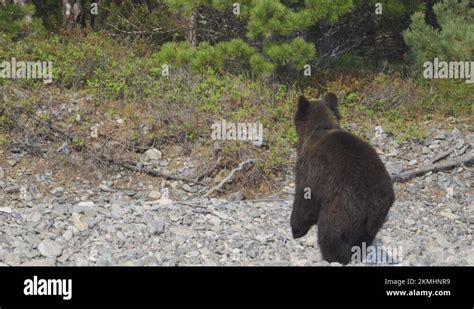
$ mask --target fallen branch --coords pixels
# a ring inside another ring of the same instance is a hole
[[[437,156],[432,159],[430,163],[433,164],[445,158],[453,152],[453,149],[450,149],[442,153],[437,155]]]
[[[232,170],[229,175],[222,180],[218,185],[212,188],[206,193],[202,196],[203,198],[207,197],[215,191],[220,189],[225,183],[233,178],[235,173],[242,170],[246,164],[249,164],[254,161],[253,159],[249,159],[240,163],[238,167]]]
[[[110,164],[114,164],[133,171],[144,173],[151,176],[160,177],[167,179],[168,179],[187,182],[195,184],[205,185],[204,183],[195,180],[182,177],[176,176],[166,173],[165,173],[148,168],[138,167],[135,165],[129,163],[121,162],[116,162],[112,160],[108,160]]]
[[[194,208],[198,208],[207,209],[207,206],[205,205],[195,204],[182,201],[174,201],[177,203],[182,205],[189,206]]]
[[[431,171],[439,171],[449,169],[456,166],[464,164],[467,165],[472,165],[474,162],[474,152],[471,151],[471,153],[467,155],[450,160],[442,163],[432,164],[411,170],[408,170],[398,174],[391,176],[392,182],[404,182],[413,178]]]
[[[132,171],[139,172],[147,174],[151,176],[160,177],[167,179],[175,180],[180,181],[184,181],[190,183],[204,185],[202,182],[161,172],[149,168],[139,167],[135,164],[129,162],[123,161],[117,161],[107,157],[103,154],[97,155],[94,150],[87,143],[82,146],[89,151],[90,155],[91,155],[100,161],[112,165],[116,165]],[[70,141],[72,141],[76,138],[61,128],[52,124],[51,122],[46,123],[40,119],[35,116],[30,114],[30,118],[41,124],[46,126],[53,132],[61,135],[66,138]]]
[[[275,199],[269,198],[264,198],[260,199],[252,199],[237,201],[236,202],[270,202],[291,202],[292,200],[276,198]]]

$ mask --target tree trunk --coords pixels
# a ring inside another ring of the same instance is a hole
[[[64,0],[62,1],[63,19],[63,23],[65,24],[69,24],[71,20],[72,16],[72,5],[71,5],[69,0]]]
[[[85,14],[83,6],[81,2],[81,0],[62,0],[63,12],[63,23],[67,25],[74,25],[78,23],[85,27]]]
[[[186,39],[194,49],[198,45],[197,30],[197,8],[193,9],[188,18],[188,27],[186,33]]]

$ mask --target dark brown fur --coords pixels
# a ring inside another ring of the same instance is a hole
[[[291,225],[294,238],[303,237],[313,225],[318,224],[318,243],[324,260],[346,264],[350,262],[352,246],[361,246],[364,241],[367,246],[371,244],[382,225],[394,199],[392,183],[384,165],[373,148],[368,143],[340,128],[339,123],[340,117],[337,106],[337,97],[329,92],[322,100],[310,102],[302,96],[299,99],[295,122],[298,138],[296,173],[296,189],[291,219]],[[311,199],[304,199],[305,187],[311,188]]]

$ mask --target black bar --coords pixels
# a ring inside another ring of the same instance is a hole
[[[98,304],[335,304],[389,304],[400,305],[404,304],[425,305],[431,308],[436,305],[456,305],[465,308],[473,308],[474,292],[472,281],[474,277],[473,267],[294,267],[129,267],[0,267],[0,308],[7,309],[13,304],[51,304],[61,305]],[[61,296],[24,296],[25,279],[33,279],[33,275],[43,279],[72,279],[72,298],[64,301]],[[386,290],[416,290],[449,291],[450,296],[387,296]],[[385,284],[385,280],[405,280],[411,278],[421,284],[423,279],[430,279],[425,284],[403,285]]]

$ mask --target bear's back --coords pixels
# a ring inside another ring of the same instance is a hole
[[[323,190],[318,194],[322,197],[326,196],[331,197],[338,195],[344,194],[358,200],[368,200],[366,201],[385,199],[390,205],[393,198],[393,189],[391,179],[382,162],[373,147],[363,140],[344,130],[333,130],[318,141],[312,150],[314,154],[307,160],[311,160],[321,177],[317,177],[318,183],[315,190]]]

